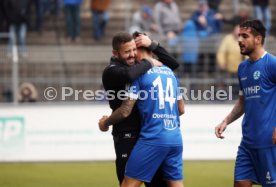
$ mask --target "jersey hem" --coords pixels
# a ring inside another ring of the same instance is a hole
[[[240,145],[244,146],[251,149],[263,149],[267,148],[276,147],[276,145],[273,144],[260,146],[252,146],[243,142],[242,141]]]
[[[141,141],[137,140],[140,142],[147,145],[150,145],[162,147],[169,147],[173,146],[178,147],[179,146],[183,146],[183,144],[159,144],[149,143],[145,141],[139,140]]]

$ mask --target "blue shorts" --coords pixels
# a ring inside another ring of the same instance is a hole
[[[276,146],[270,147],[269,148],[251,149],[241,144],[239,147],[236,160],[235,171],[235,181],[238,181],[249,180],[257,184],[261,184],[264,187],[276,187]]]
[[[183,148],[182,146],[178,146],[166,147],[146,144],[138,141],[131,153],[131,154],[127,163],[125,172],[125,176],[146,182],[150,182],[155,174],[158,168],[161,167],[162,173],[165,180],[176,181],[183,180],[183,165],[182,154]]]

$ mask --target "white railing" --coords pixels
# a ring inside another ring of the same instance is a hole
[[[11,47],[12,67],[12,87],[13,99],[13,103],[16,104],[18,103],[17,99],[18,87],[18,64],[19,60],[18,55],[18,49],[16,40],[16,36],[14,34],[6,33],[0,33],[0,38],[7,38],[12,41],[11,42],[12,47]]]

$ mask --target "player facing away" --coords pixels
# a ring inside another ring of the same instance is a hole
[[[182,141],[182,137],[180,129],[180,121],[179,116],[184,113],[184,102],[179,92],[177,79],[172,71],[166,66],[152,68],[142,75],[132,83],[129,90],[128,99],[124,101],[120,107],[112,113],[110,117],[105,116],[100,120],[99,125],[107,130],[109,125],[115,124],[119,121],[127,117],[131,112],[136,102],[141,119],[141,131],[138,140],[131,153],[126,166],[125,177],[120,187],[137,187],[141,186],[143,182],[150,182],[156,171],[161,166],[164,178],[167,182],[168,186],[173,187],[183,187],[183,166],[182,153],[183,149]],[[144,48],[138,48],[138,52],[137,55],[138,59],[146,59],[151,60],[152,56],[151,52]]]
[[[215,127],[215,133],[218,138],[224,138],[222,134],[228,125],[244,114],[244,117],[242,123],[242,139],[237,154],[235,168],[235,178],[234,187],[250,187],[254,184],[259,184],[265,187],[276,187],[276,113],[276,57],[264,50],[264,43],[266,30],[261,21],[257,20],[249,20],[240,24],[240,31],[238,40],[241,54],[250,56],[249,58],[240,64],[238,70],[238,76],[240,87],[240,91],[239,98],[231,112],[219,125]]]

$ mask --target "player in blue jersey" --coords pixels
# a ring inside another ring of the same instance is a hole
[[[249,20],[244,22],[240,25],[239,42],[240,50],[241,54],[250,56],[249,58],[240,64],[238,70],[238,75],[240,87],[240,91],[239,98],[230,114],[215,128],[215,133],[218,138],[224,138],[222,134],[228,125],[240,117],[244,114],[244,117],[242,123],[242,140],[238,150],[235,167],[235,187],[250,187],[254,184],[259,184],[265,187],[276,187],[276,102],[276,57],[264,50],[264,43],[266,30],[261,21],[257,20]]]
[[[182,152],[183,150],[179,116],[184,113],[184,102],[179,92],[177,79],[172,71],[166,66],[152,68],[142,75],[132,83],[129,90],[128,99],[124,101],[120,107],[112,113],[110,117],[104,116],[99,123],[102,129],[108,129],[108,126],[114,124],[127,117],[131,112],[136,102],[141,118],[141,130],[138,141],[132,151],[125,170],[125,177],[121,186],[122,187],[136,187],[141,186],[143,182],[150,182],[156,171],[161,166],[164,178],[167,182],[168,186],[173,187],[183,187],[183,167]],[[152,53],[146,48],[140,47],[137,52],[137,58],[141,60],[142,59],[152,60]]]

